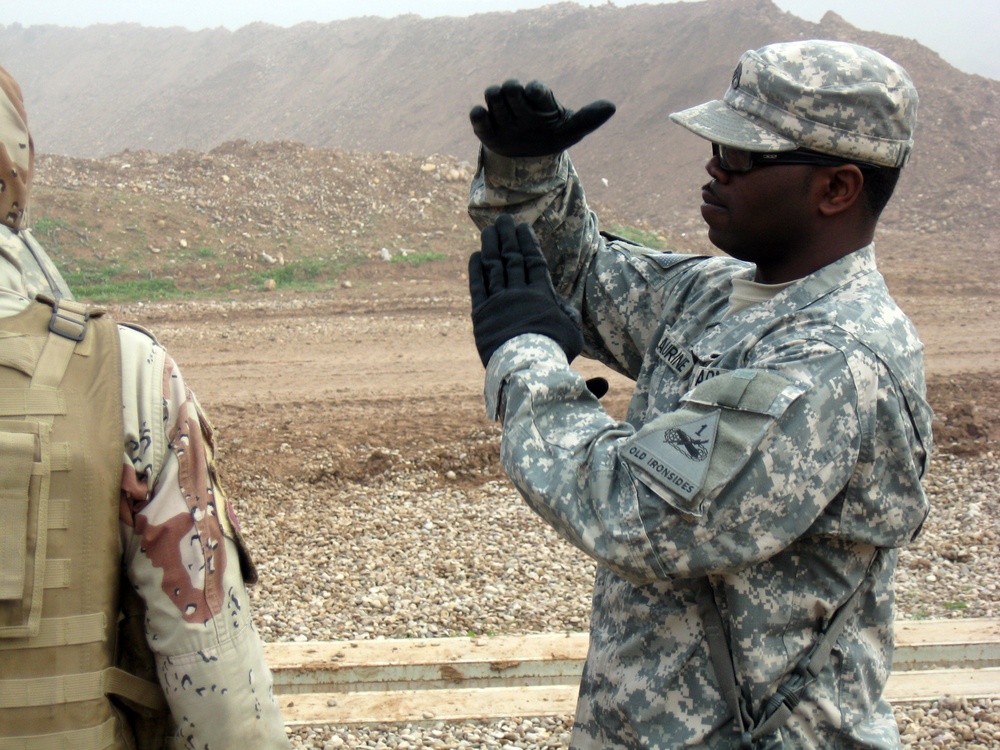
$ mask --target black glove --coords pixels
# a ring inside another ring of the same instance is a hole
[[[605,100],[596,101],[575,112],[559,105],[547,84],[534,80],[524,87],[518,80],[508,80],[501,86],[492,86],[485,91],[486,108],[477,105],[469,112],[474,133],[486,147],[498,154],[509,157],[534,157],[556,154],[567,149],[604,124],[615,112],[615,104]]]
[[[485,228],[482,233],[482,251],[471,255],[469,262],[469,280],[475,343],[485,368],[496,349],[513,337],[526,333],[542,334],[556,340],[570,362],[583,350],[583,339],[579,315],[555,293],[536,235],[528,224],[515,226],[512,216],[503,213],[493,225]]]

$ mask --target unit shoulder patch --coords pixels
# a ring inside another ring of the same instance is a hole
[[[653,490],[684,512],[700,516],[700,510],[694,499],[705,483],[715,445],[721,412],[715,410],[695,420],[647,433],[629,443],[623,451],[624,458],[645,477],[645,483]],[[678,496],[684,501],[679,503]]]

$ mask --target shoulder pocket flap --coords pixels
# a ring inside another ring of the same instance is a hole
[[[45,337],[21,335],[0,336],[0,365],[13,368],[30,377],[34,374],[35,366],[45,342]]]
[[[790,404],[805,392],[804,387],[776,373],[763,370],[740,369],[704,381],[681,398],[682,402],[711,407],[720,407],[775,417],[780,416]]]
[[[773,422],[805,389],[779,375],[762,371],[738,370],[706,381],[682,398],[682,408],[652,420],[622,447],[621,456],[632,468],[637,479],[677,510],[693,516],[702,516],[707,503],[719,494],[745,466]]]

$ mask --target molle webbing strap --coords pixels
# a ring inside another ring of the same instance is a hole
[[[158,684],[145,680],[116,667],[105,670],[105,693],[119,696],[157,713],[166,713],[169,709],[164,693]]]
[[[31,381],[32,389],[40,386],[57,387],[62,381],[77,343],[83,341],[91,314],[84,305],[71,300],[60,299],[53,302],[53,309],[49,324],[50,335],[47,339]]]
[[[48,529],[52,530],[57,529],[65,529],[68,527],[70,506],[69,501],[65,499],[54,500],[50,498],[49,504],[48,521]],[[54,471],[59,469],[52,468]]]
[[[58,618],[46,618],[41,620],[38,635],[25,639],[0,639],[0,651],[27,648],[44,648],[102,642],[105,636],[105,616],[101,613]]]
[[[0,750],[65,750],[69,748],[73,750],[104,750],[112,745],[115,741],[117,719],[111,718],[100,725],[87,729],[35,736],[25,736],[5,738],[0,737]]]
[[[70,444],[63,442],[61,443],[54,443],[50,445],[50,471],[69,471],[71,467],[71,457]]]
[[[104,696],[102,672],[94,672],[48,677],[6,680],[0,680],[0,708],[19,708],[56,705],[86,701],[100,698]]]
[[[49,677],[6,680],[0,680],[0,709],[58,705],[98,699],[110,694],[117,695],[155,711],[162,711],[166,709],[165,699],[159,687],[112,666],[102,671]]]
[[[48,558],[46,562],[44,577],[44,589],[59,589],[69,587],[72,571],[72,561],[68,559],[56,559]]]
[[[38,416],[61,415],[66,413],[65,397],[58,389],[44,386],[35,386],[29,390],[0,388],[0,416],[12,417],[17,416]]]

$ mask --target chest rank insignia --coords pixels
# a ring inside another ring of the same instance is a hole
[[[671,371],[679,378],[686,378],[694,364],[694,358],[690,351],[666,332],[657,347],[657,351],[660,357]]]
[[[716,441],[720,412],[715,411],[701,418],[662,430],[651,431],[628,445],[625,451],[625,458],[651,480],[648,486],[669,501],[676,500],[659,492],[659,487],[665,487],[688,502],[674,504],[684,512],[698,514],[697,504],[691,502],[704,485]]]

